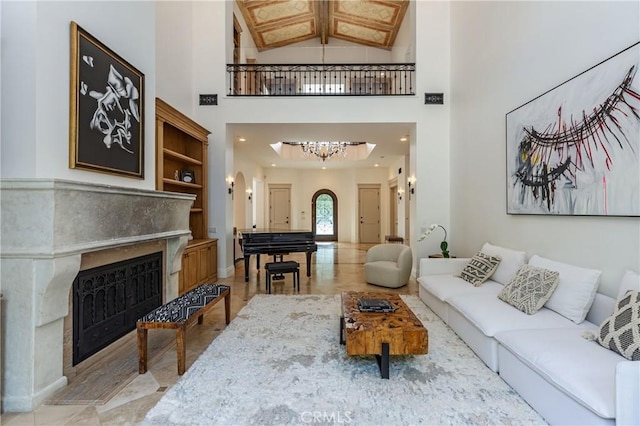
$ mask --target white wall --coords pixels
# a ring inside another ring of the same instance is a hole
[[[419,258],[439,252],[439,241],[434,238],[415,244],[421,232],[433,223],[440,223],[449,229],[451,235],[456,234],[455,230],[450,229],[450,198],[451,191],[450,174],[450,110],[452,103],[450,90],[450,8],[453,3],[437,1],[419,1],[415,3],[416,9],[416,67],[419,78],[416,83],[418,98],[416,112],[420,117],[416,122],[415,133],[410,134],[411,172],[416,178],[416,200],[410,204],[411,224],[409,241],[414,249],[414,254]],[[424,105],[424,96],[425,92],[439,92],[445,95],[444,105]]]
[[[248,228],[254,225],[258,228],[264,228],[264,203],[263,201],[265,192],[263,183],[265,178],[263,168],[256,164],[244,158],[238,156],[234,156],[234,164],[233,169],[235,173],[242,173],[245,178],[245,183],[247,187],[253,189],[252,200],[248,202],[251,212],[246,218],[247,222],[246,224]],[[229,133],[234,135],[233,125],[228,125]]]
[[[393,195],[393,200],[388,189],[390,185],[383,186],[383,190],[386,190],[389,194],[389,203],[397,203],[397,232],[392,232],[390,217],[387,218],[388,230],[384,232],[383,236],[393,234],[405,238],[406,245],[411,243],[407,227],[407,218],[412,197],[410,197],[409,190],[407,186],[407,178],[411,175],[409,169],[408,156],[399,156],[388,169],[387,184],[395,179],[397,183],[397,190],[403,191],[401,200],[397,193]],[[391,206],[388,207],[390,212]]]
[[[379,184],[381,191],[381,238],[383,239],[389,228],[388,223],[389,202],[388,191],[388,168],[307,170],[297,169],[274,168],[265,170],[265,192],[270,184],[291,183],[291,229],[312,229],[312,220],[311,201],[314,194],[320,189],[328,189],[335,193],[338,200],[338,240],[344,242],[358,242],[358,184]],[[268,216],[268,195],[265,199],[264,213]],[[268,217],[265,217],[265,223],[268,223]]]
[[[638,41],[640,33],[639,2],[452,2],[451,50],[452,54],[451,169],[452,253],[459,256],[471,256],[486,241],[505,246],[526,250],[528,255],[537,254],[574,264],[603,270],[601,291],[612,296],[625,269],[640,270],[640,219],[627,217],[528,216],[506,214],[505,117],[506,113]]]
[[[406,157],[398,157],[389,168],[360,169],[346,170],[335,169],[319,170],[306,170],[283,168],[270,168],[264,169],[245,159],[235,156],[234,161],[235,174],[242,173],[248,186],[255,181],[253,202],[256,212],[256,224],[264,228],[269,220],[268,185],[276,183],[292,183],[292,229],[312,229],[312,213],[310,206],[312,195],[320,189],[330,189],[339,196],[339,241],[358,242],[357,229],[358,225],[357,210],[357,185],[361,183],[376,183],[381,185],[381,210],[384,217],[381,221],[381,239],[389,232],[389,203],[397,200],[390,200],[388,194],[388,184],[391,179],[398,178],[398,185],[406,185]],[[403,201],[398,204],[399,234],[404,235],[404,220],[408,199],[403,197]],[[403,169],[402,175],[398,176],[398,167]],[[258,200],[260,193],[267,194]],[[350,208],[345,208],[345,202]]]
[[[115,8],[112,2],[89,1],[85,2],[67,2],[42,1],[38,2],[3,2],[2,25],[2,148],[2,178],[54,178],[150,189],[155,187],[155,62],[155,5],[151,2],[134,2],[120,3]],[[70,21],[76,21],[80,26],[145,74],[145,181],[69,168],[69,139]]]
[[[156,37],[157,54],[156,59],[157,71],[156,75],[157,85],[157,96],[186,115],[193,119],[195,107],[198,101],[198,96],[193,90],[193,19],[193,10],[191,2],[181,1],[161,1],[156,3]]]

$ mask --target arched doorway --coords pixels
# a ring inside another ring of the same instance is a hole
[[[336,195],[331,191],[327,189],[321,189],[314,194],[312,200],[312,229],[316,236],[316,241],[338,241],[338,201]]]

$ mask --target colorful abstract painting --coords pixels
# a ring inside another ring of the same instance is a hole
[[[640,46],[639,42],[506,114],[507,164],[507,214],[591,215],[618,216],[640,216],[640,72]]]

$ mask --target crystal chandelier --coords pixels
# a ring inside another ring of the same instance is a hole
[[[336,142],[322,141],[314,142],[308,141],[310,142],[301,142],[301,147],[304,154],[309,156],[314,155],[320,158],[323,162],[335,155],[339,154],[343,156],[346,156],[348,142]]]
[[[303,142],[281,142],[284,144],[295,146],[300,146],[304,155],[307,157],[315,156],[322,160],[323,162],[334,156],[340,155],[343,157],[347,157],[348,146],[355,146],[367,143],[365,142],[337,141],[305,141]]]

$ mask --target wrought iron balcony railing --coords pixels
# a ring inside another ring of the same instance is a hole
[[[415,95],[415,63],[394,63],[392,64],[227,64],[228,86],[228,96],[392,96]]]

